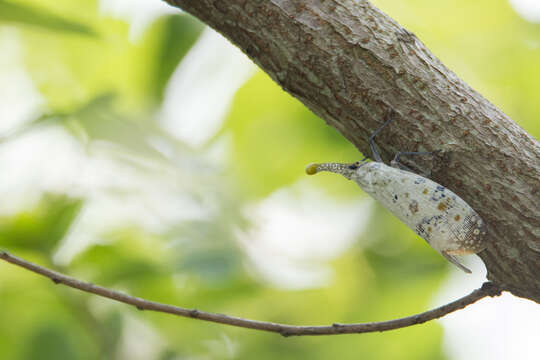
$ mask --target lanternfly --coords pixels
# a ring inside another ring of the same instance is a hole
[[[434,154],[430,152],[398,152],[390,166],[383,163],[374,143],[374,138],[392,119],[390,114],[385,122],[370,138],[370,146],[376,161],[370,162],[365,161],[349,164],[333,163],[311,164],[307,166],[306,173],[312,175],[322,171],[327,171],[340,174],[350,180],[354,180],[363,190],[377,200],[448,260],[467,273],[472,272],[457,261],[455,255],[473,254],[482,251],[486,245],[486,227],[484,222],[476,212],[461,198],[445,187],[425,177],[415,174],[398,162],[401,155],[419,155]]]

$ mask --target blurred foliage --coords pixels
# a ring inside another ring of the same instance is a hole
[[[0,243],[15,249],[39,251],[45,254],[50,254],[65,235],[80,210],[82,203],[80,199],[73,199],[69,198],[64,195],[50,194],[44,194],[43,198],[33,209],[20,213],[15,216],[0,218]]]
[[[68,33],[72,32],[81,35],[95,35],[91,28],[83,24],[58,16],[51,12],[34,4],[19,4],[2,0],[0,3],[0,21],[8,23],[12,23],[32,26],[43,29]]]
[[[251,178],[244,188],[246,192],[259,196],[267,195],[280,187],[291,183],[303,174],[305,165],[315,160],[322,162],[337,159],[348,159],[355,162],[359,152],[334,129],[328,126],[294,98],[285,94],[266,74],[259,72],[239,90],[224,130],[232,132],[234,145],[233,162],[233,169],[240,179]],[[340,179],[333,184],[342,183]]]
[[[194,150],[162,129],[156,116],[172,73],[204,29],[198,21],[186,15],[166,15],[153,22],[140,39],[130,42],[127,23],[99,13],[96,1],[0,0],[0,30],[15,28],[24,48],[24,65],[47,104],[40,115],[4,136],[0,149],[47,128],[59,129],[68,137],[77,140],[83,150],[80,161],[91,163],[106,157],[112,165],[111,185],[76,192],[67,184],[64,191],[45,191],[30,205],[0,216],[0,246],[32,261],[54,267],[79,278],[153,300],[256,319],[297,324],[317,324],[374,321],[400,317],[425,310],[451,266],[381,207],[376,206],[368,229],[354,247],[332,262],[335,273],[329,285],[315,289],[288,291],[270,286],[257,276],[237,240],[238,232],[251,226],[245,209],[278,189],[294,183],[303,176],[304,166],[311,161],[356,160],[359,156],[354,147],[259,71],[238,91],[222,129],[208,145]],[[390,333],[285,339],[275,335],[146,312],[68,289],[8,264],[0,263],[0,358],[5,359],[325,359],[332,358],[355,359],[444,359],[441,327],[435,322]],[[375,3],[417,35],[454,71],[508,113],[534,136],[540,136],[540,108],[537,103],[540,26],[522,21],[503,1],[469,1],[379,0]],[[138,199],[147,212],[144,219],[120,221],[104,227],[106,215],[88,227],[83,226],[88,211],[103,198],[110,204],[134,206],[130,199]],[[309,181],[337,199],[361,197],[356,186],[334,176],[319,176]],[[80,231],[90,238],[67,262],[55,259]],[[230,138],[231,151],[217,165],[210,155],[222,138]],[[188,204],[204,214],[184,218],[174,217],[186,210]],[[157,206],[146,199],[155,194],[161,196]],[[52,154],[47,161],[52,165],[57,161]],[[149,226],[156,217],[160,226]]]

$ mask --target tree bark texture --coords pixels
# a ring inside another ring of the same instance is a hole
[[[432,178],[461,196],[481,215],[488,225],[488,248],[479,254],[488,269],[488,279],[516,295],[540,302],[540,146],[536,140],[440,62],[417,37],[365,0],[165,0],[192,14],[222,34],[242,50],[280,85],[347,138],[364,154],[370,154],[367,141],[370,134],[381,125],[385,115],[390,111],[396,112],[394,120],[378,137],[376,141],[386,162],[398,151],[421,151],[444,150],[436,161],[420,158],[410,162],[413,168],[423,171],[432,167]]]

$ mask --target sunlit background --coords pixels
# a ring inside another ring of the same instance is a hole
[[[276,85],[228,41],[193,18],[157,0],[104,0],[100,1],[0,0],[0,246],[15,254],[82,279],[157,301],[261,320],[298,324],[326,324],[385,320],[417,313],[464,295],[485,281],[485,268],[477,256],[464,259],[474,275],[462,274],[351,183],[334,175],[304,176],[304,165],[314,161],[354,161],[361,157],[351,144]],[[535,303],[508,295],[482,301],[445,319],[388,333],[307,338],[291,338],[146,312],[60,286],[14,266],[0,262],[0,358],[5,359],[368,359],[539,359],[540,309]],[[450,68],[537,138],[540,134],[540,8],[538,0],[477,1],[378,0],[374,3],[415,34]]]

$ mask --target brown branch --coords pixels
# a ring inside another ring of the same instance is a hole
[[[329,0],[321,1],[287,0],[165,0],[170,4],[194,15],[226,37],[243,51],[286,91],[297,98],[339,132],[365,154],[370,154],[367,139],[380,125],[385,114],[391,110],[397,113],[396,120],[377,141],[383,159],[390,160],[397,151],[443,150],[432,176],[433,180],[449,188],[469,203],[488,224],[489,243],[487,249],[479,254],[487,267],[488,279],[517,295],[540,302],[540,176],[540,144],[506,115],[452,72],[415,36],[366,0]],[[414,168],[424,172],[431,167],[427,160],[417,159],[411,161]],[[356,159],[334,159],[340,163]]]
[[[291,336],[322,335],[355,334],[359,333],[378,332],[393,330],[427,322],[428,321],[440,318],[450,313],[463,308],[487,296],[499,296],[502,291],[498,286],[490,282],[483,283],[482,287],[459,299],[434,309],[415,315],[387,321],[355,324],[340,324],[336,323],[326,326],[298,326],[253,320],[220,314],[207,312],[195,309],[189,309],[147,300],[76,279],[30,262],[0,250],[0,259],[51,279],[56,284],[62,284],[86,292],[134,306],[138,309],[160,312],[238,327],[278,333],[286,337]]]

